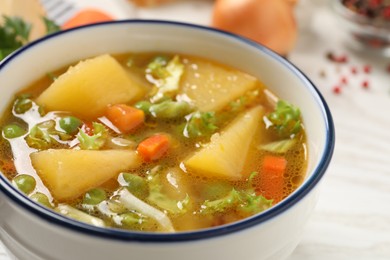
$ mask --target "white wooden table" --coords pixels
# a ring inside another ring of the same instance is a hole
[[[312,79],[324,96],[333,114],[336,130],[336,148],[332,162],[322,184],[322,190],[317,207],[305,230],[302,241],[288,260],[343,260],[347,259],[362,260],[380,260],[390,259],[390,72],[386,72],[386,67],[390,65],[390,59],[378,58],[355,52],[344,46],[342,31],[326,0],[301,0],[296,10],[300,31],[298,44],[290,56],[290,60]],[[105,5],[105,9],[120,18],[132,17],[143,18],[159,18],[191,22],[209,25],[212,1],[202,0],[194,0],[152,10],[141,10],[128,5],[125,0],[106,1],[102,0],[85,0],[78,3],[84,5]],[[325,54],[330,51],[339,54],[346,54],[350,61],[346,64],[338,65],[329,61]],[[335,94],[332,89],[341,82],[342,77],[347,77],[348,84],[341,86],[341,94]],[[0,260],[9,260],[2,245],[0,245]],[[368,64],[373,70],[369,73],[364,73],[363,69]],[[361,86],[364,80],[370,84],[368,90]],[[355,75],[351,71],[354,66],[358,70]]]

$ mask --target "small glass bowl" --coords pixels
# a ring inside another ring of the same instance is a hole
[[[339,17],[343,27],[346,29],[347,35],[347,41],[348,45],[356,49],[365,51],[390,57],[390,21],[383,19],[374,19],[359,13],[349,8],[343,4],[341,0],[333,0],[333,8]]]

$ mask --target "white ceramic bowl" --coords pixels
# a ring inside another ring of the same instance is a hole
[[[306,179],[301,187],[280,203],[268,210],[245,220],[216,228],[197,231],[171,234],[158,234],[131,232],[120,230],[98,228],[72,220],[51,211],[31,201],[14,188],[4,176],[0,176],[0,237],[11,253],[19,259],[31,260],[40,259],[97,259],[176,260],[206,260],[211,259],[238,260],[284,259],[290,254],[299,242],[305,224],[315,205],[318,189],[318,184],[325,172],[332,156],[334,145],[334,128],[330,112],[323,98],[313,84],[296,68],[287,61],[264,47],[231,34],[199,26],[169,22],[153,21],[122,21],[83,27],[55,34],[39,40],[17,51],[0,64],[0,112],[4,110],[17,91],[51,71],[81,59],[104,53],[113,53],[155,51],[182,53],[206,57],[237,68],[258,77],[278,95],[301,108],[308,140],[308,155],[309,161]]]

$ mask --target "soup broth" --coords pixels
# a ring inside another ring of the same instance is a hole
[[[261,81],[243,72],[203,58],[169,53],[127,53],[119,55],[103,55],[82,61],[48,74],[18,93],[9,108],[1,117],[0,164],[1,172],[22,192],[31,199],[66,216],[97,226],[152,232],[175,232],[207,228],[231,223],[266,210],[281,201],[297,188],[303,181],[307,164],[306,139],[299,109],[275,96]]]

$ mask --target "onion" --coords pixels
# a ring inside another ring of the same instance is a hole
[[[217,0],[214,6],[212,24],[213,27],[237,34],[248,38],[264,45],[282,55],[287,55],[290,50],[294,47],[297,34],[297,28],[294,16],[293,10],[296,0]]]

